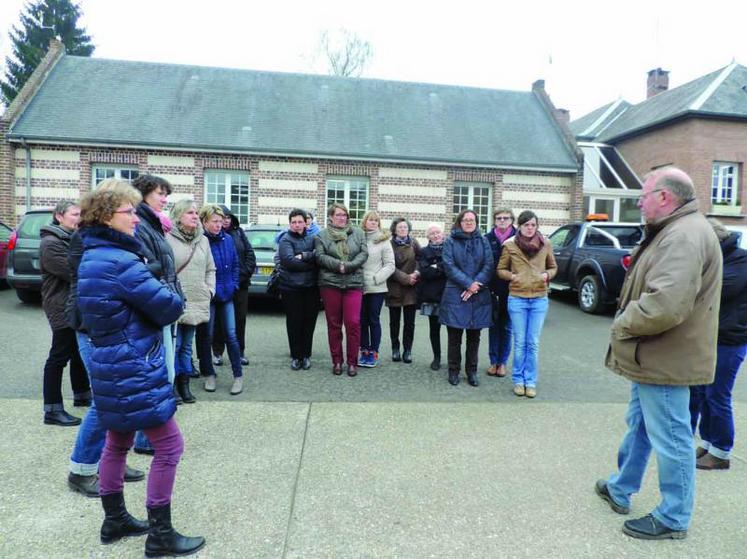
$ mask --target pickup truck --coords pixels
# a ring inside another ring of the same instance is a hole
[[[578,295],[578,303],[581,310],[588,313],[601,313],[609,306],[615,304],[620,292],[626,270],[630,260],[630,251],[643,237],[643,226],[639,224],[589,221],[561,226],[549,236],[559,271],[549,287],[553,290],[576,291]]]

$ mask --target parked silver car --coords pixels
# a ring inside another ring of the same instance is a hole
[[[51,209],[29,210],[21,220],[11,239],[11,247],[8,254],[7,273],[7,283],[14,288],[18,298],[24,303],[37,302],[41,299],[41,292],[42,278],[40,268],[40,227],[52,224],[53,213]]]
[[[245,230],[246,235],[254,250],[256,258],[256,268],[251,280],[251,285],[249,288],[249,293],[250,297],[270,297],[266,290],[268,280],[275,266],[275,256],[277,249],[276,237],[287,228],[281,225],[261,224],[254,224],[248,226]]]

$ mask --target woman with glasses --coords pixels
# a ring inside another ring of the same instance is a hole
[[[328,339],[332,361],[332,374],[342,375],[343,363],[347,360],[347,375],[353,377],[357,375],[357,367],[360,342],[360,321],[363,290],[363,273],[362,268],[368,257],[367,243],[364,232],[350,223],[348,210],[343,204],[335,203],[328,208],[328,226],[315,237],[315,250],[319,273],[318,281],[328,327]],[[345,329],[347,355],[342,354],[343,324]]]
[[[557,269],[550,240],[545,238],[538,230],[538,218],[534,212],[527,210],[520,214],[517,221],[519,225],[517,235],[505,242],[497,270],[500,278],[509,282],[508,310],[511,322],[514,340],[514,355],[512,376],[514,395],[534,398],[537,393],[539,340],[541,331],[549,305],[548,298],[548,288],[550,280],[555,276]]]
[[[474,210],[466,209],[457,215],[450,235],[444,243],[443,254],[444,269],[447,279],[439,309],[439,321],[447,327],[448,339],[448,382],[454,386],[458,385],[461,368],[461,348],[463,335],[466,330],[465,371],[470,385],[474,387],[480,385],[477,377],[478,355],[481,329],[490,327],[492,323],[491,295],[487,287],[493,273],[493,260],[489,244],[479,231],[477,214]]]
[[[507,373],[506,367],[511,347],[511,324],[507,306],[508,292],[508,282],[501,279],[494,273],[491,277],[489,288],[492,296],[493,324],[489,330],[489,351],[490,365],[486,372],[488,376],[505,377]],[[504,243],[516,234],[513,210],[506,208],[500,208],[493,213],[494,219],[493,228],[484,235],[491,247],[494,263],[499,262]]]
[[[145,544],[145,556],[189,555],[204,546],[205,538],[181,536],[171,525],[171,501],[177,466],[184,449],[183,437],[174,418],[176,404],[166,365],[162,328],[177,321],[183,310],[183,298],[172,289],[154,277],[146,262],[142,244],[135,237],[135,229],[140,220],[135,208],[141,198],[139,193],[123,180],[108,188],[89,192],[81,201],[84,251],[78,270],[77,302],[83,327],[91,340],[90,371],[95,402],[101,424],[107,429],[106,441],[99,465],[99,488],[105,516],[100,532],[101,543],[110,544],[124,537],[148,534]],[[146,433],[155,450],[146,490],[147,523],[132,517],[126,509],[123,491],[126,456],[138,429]]]

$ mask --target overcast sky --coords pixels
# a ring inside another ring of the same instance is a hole
[[[621,96],[634,104],[644,99],[646,71],[659,66],[670,71],[670,88],[736,61],[747,66],[747,2],[716,0],[696,4],[657,0],[620,2],[568,0],[474,1],[368,0],[244,1],[82,0],[83,22],[96,45],[94,57],[242,68],[286,72],[325,73],[326,66],[313,58],[322,30],[346,28],[371,42],[375,54],[363,77],[529,91],[534,80],[545,79],[547,90],[557,107],[568,108],[573,120]],[[0,1],[0,53],[9,53],[8,30],[18,19],[24,0]]]

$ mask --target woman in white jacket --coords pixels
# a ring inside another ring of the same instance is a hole
[[[192,375],[192,346],[197,325],[208,322],[210,317],[210,301],[215,292],[215,266],[208,240],[203,234],[196,205],[193,200],[186,199],[176,203],[170,213],[170,217],[174,226],[167,235],[167,240],[174,253],[176,272],[186,299],[184,312],[178,322],[175,355],[175,371],[176,375],[175,386],[184,403],[192,403],[196,401],[189,387],[189,380]]]
[[[364,285],[364,292],[361,310],[361,352],[358,363],[360,367],[376,367],[379,361],[379,350],[381,334],[380,314],[387,289],[387,280],[395,270],[394,252],[389,241],[390,233],[381,229],[380,217],[377,212],[371,211],[364,215],[361,225],[366,235],[369,256],[363,267]]]

